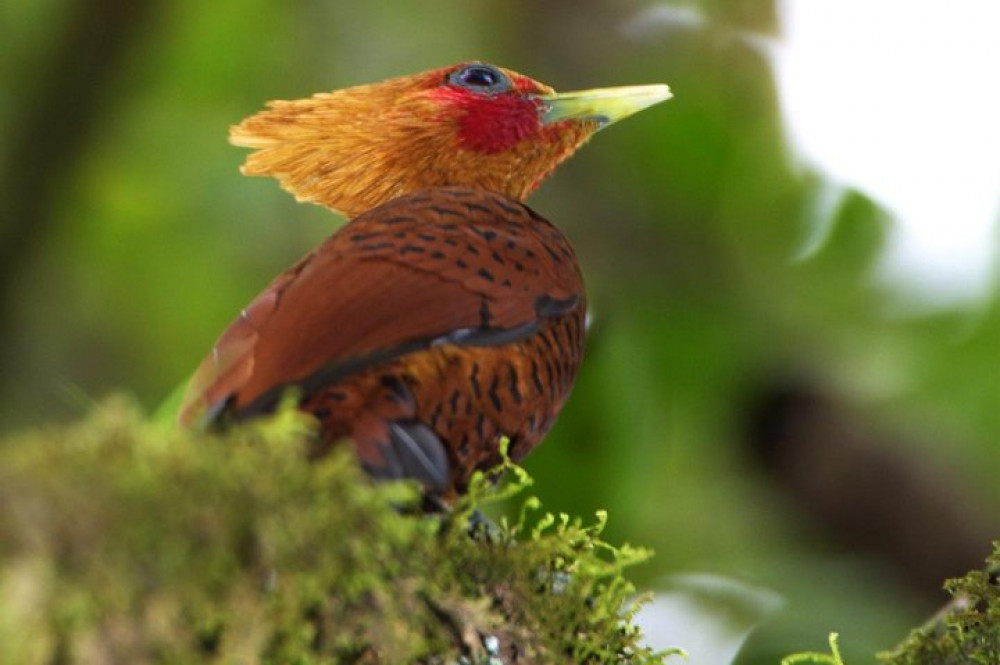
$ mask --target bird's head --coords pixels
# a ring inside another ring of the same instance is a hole
[[[473,62],[314,96],[304,100],[271,102],[268,109],[231,128],[231,143],[257,150],[246,158],[244,174],[273,176],[298,199],[323,205],[352,217],[396,197],[427,187],[453,185],[480,187],[522,201],[558,165],[600,128],[671,96],[666,85],[609,88],[559,94],[551,88],[515,72],[481,62]]]

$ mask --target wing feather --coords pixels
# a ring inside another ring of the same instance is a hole
[[[515,328],[540,318],[538,299],[561,300],[582,293],[582,282],[566,241],[556,230],[521,205],[494,194],[477,190],[440,188],[397,199],[353,220],[305,258],[273,281],[223,334],[192,379],[181,410],[180,422],[188,424],[226,404],[238,409],[274,387],[295,382],[326,366],[423,340],[436,339],[462,329]],[[565,261],[553,259],[553,239],[560,240],[556,253],[569,251]]]

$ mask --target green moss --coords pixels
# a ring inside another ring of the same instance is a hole
[[[108,662],[191,663],[481,663],[502,662],[537,663],[657,663],[665,658],[644,648],[631,621],[633,588],[622,576],[622,568],[649,556],[645,550],[612,547],[599,539],[604,517],[589,526],[566,516],[540,515],[535,500],[525,500],[519,518],[469,535],[467,524],[475,509],[529,484],[521,470],[507,465],[513,483],[494,485],[495,478],[479,478],[468,496],[449,515],[422,515],[417,488],[401,483],[371,484],[345,451],[310,465],[301,453],[308,428],[293,412],[218,437],[148,425],[127,402],[107,403],[81,424],[38,431],[0,442],[0,663],[85,663]]]
[[[842,657],[840,653],[838,641],[839,637],[838,633],[831,633],[828,637],[830,652],[829,654],[817,652],[803,652],[794,654],[787,656],[781,660],[781,665],[845,665]]]
[[[972,571],[962,578],[950,580],[944,585],[954,599],[926,625],[913,631],[906,641],[891,652],[880,654],[880,661],[894,665],[995,665],[1000,662],[1000,583],[996,574],[1000,567],[1000,542],[996,542],[992,556],[987,561],[987,569]]]

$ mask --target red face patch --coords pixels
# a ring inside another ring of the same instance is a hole
[[[487,154],[495,154],[513,149],[518,143],[538,133],[541,127],[540,112],[541,102],[517,90],[493,95],[478,94],[458,86],[443,86],[433,91],[433,95],[442,105],[456,110],[459,125],[458,138],[462,147]]]

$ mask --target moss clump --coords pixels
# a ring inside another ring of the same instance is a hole
[[[1000,581],[997,573],[1000,569],[1000,542],[995,542],[993,555],[987,560],[987,569],[973,571],[961,578],[949,580],[944,586],[954,599],[926,625],[913,631],[907,639],[893,651],[879,655],[879,661],[893,665],[995,665],[1000,662]]]
[[[604,519],[589,527],[563,516],[543,516],[528,528],[537,502],[526,501],[519,519],[470,537],[467,524],[476,506],[499,497],[488,478],[478,479],[468,497],[450,515],[422,515],[418,490],[406,484],[371,484],[344,451],[310,465],[301,453],[308,428],[293,412],[219,437],[149,426],[126,402],[106,403],[80,425],[34,432],[0,442],[0,663],[493,663],[657,663],[664,659],[643,647],[630,620],[632,588],[621,576],[622,567],[646,557],[642,550],[611,547],[598,539]],[[515,487],[526,484],[519,469],[514,469]]]

